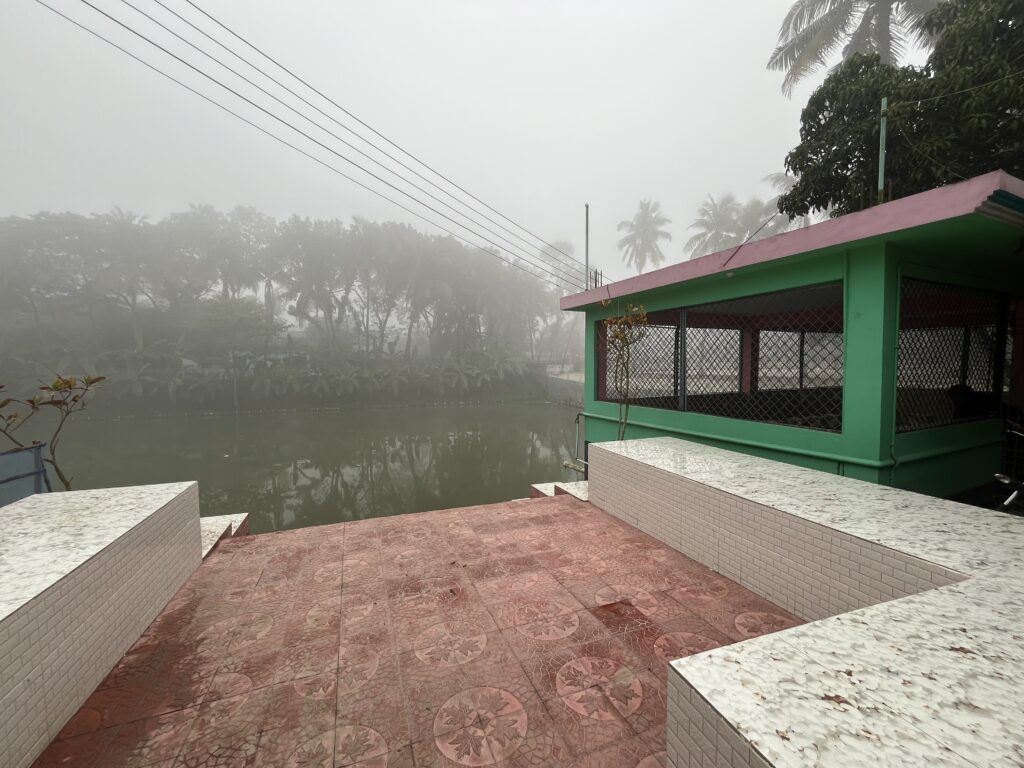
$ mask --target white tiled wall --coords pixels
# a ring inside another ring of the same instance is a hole
[[[590,463],[590,499],[595,505],[730,578],[802,618],[816,620],[960,580],[963,576],[946,568],[875,543],[861,539],[638,462],[592,445]]]
[[[670,669],[668,681],[667,704],[668,711],[666,732],[667,748],[670,760],[675,768],[770,768],[770,764],[679,674]]]
[[[200,563],[198,489],[193,485],[44,592],[0,622],[0,749],[4,766],[27,767],[49,743]]]
[[[589,454],[590,502],[806,620],[817,620],[961,580],[964,576],[941,566],[740,497],[601,448],[592,443]],[[678,674],[670,673],[668,732],[668,753],[676,768],[712,766],[767,766],[763,758]]]

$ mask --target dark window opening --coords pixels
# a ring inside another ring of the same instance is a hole
[[[1007,301],[994,293],[958,286],[906,278],[901,282],[901,297],[898,347],[896,428],[899,433],[969,421],[998,417],[1003,393],[1008,384],[1009,329]]]
[[[598,399],[619,402],[626,397],[635,405],[841,432],[844,363],[843,308],[842,283],[832,283],[649,314],[649,331],[642,341],[630,348],[628,394],[615,384],[622,381],[622,359],[607,349],[602,322],[597,326]]]

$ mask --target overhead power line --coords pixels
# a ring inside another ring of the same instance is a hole
[[[368,160],[441,205],[497,238],[511,247],[525,253],[525,258],[546,262],[546,260],[524,250],[520,245],[509,240],[493,230],[459,210],[422,187],[410,181],[399,173],[323,126],[277,96],[226,64],[128,0],[120,1],[179,40],[261,92],[300,117]],[[570,278],[576,278],[575,271],[571,271],[558,263],[553,263],[552,267]],[[162,5],[159,0],[155,0],[158,4]]]
[[[280,69],[344,113],[375,135],[403,153],[478,203],[515,226],[552,250],[578,263],[583,263],[570,254],[550,243],[491,206],[380,132],[359,118],[255,45],[207,12],[191,0],[184,1],[237,39],[272,63]]]
[[[538,246],[451,192],[442,185],[426,176],[383,148],[326,112],[263,69],[160,0],[153,0],[157,5],[266,78],[355,137],[459,204],[526,244],[530,249]],[[380,136],[376,131],[271,58],[253,46],[193,3],[195,8],[264,57],[357,122]],[[583,262],[552,246],[539,237],[520,227],[550,249],[550,256],[575,269],[583,266]],[[409,157],[490,210],[494,210],[401,148],[382,137]],[[507,216],[495,211],[497,215],[516,226]]]
[[[578,289],[582,289],[582,285],[571,279],[555,273],[535,263],[529,258],[517,254],[513,254],[488,237],[417,198],[307,133],[270,110],[254,101],[180,56],[174,53],[116,17],[97,7],[89,0],[79,0],[85,5],[137,37],[141,39],[268,116],[381,183],[455,225],[470,232],[489,244],[518,258],[531,266],[544,272]]]
[[[178,79],[101,34],[41,0],[36,0],[37,3],[72,24],[109,45],[137,62],[259,131],[274,140],[306,157],[365,190],[395,205],[401,209],[465,243],[558,289],[564,288],[567,281],[534,264],[530,266],[545,272],[556,279],[552,280],[541,276],[522,265],[480,245],[455,232],[365,184],[305,150],[280,137],[207,95]],[[580,286],[568,282],[568,286],[579,290]]]
[[[975,86],[956,91],[916,100],[912,99],[903,102],[899,102],[890,106],[890,110],[907,106],[914,106],[979,90],[1002,82],[1006,80],[1024,75],[1024,69]]]
[[[918,154],[932,163],[936,169],[943,170],[961,180],[966,180],[968,178],[939,161],[933,156],[922,149],[919,145],[912,141],[902,125],[901,121],[897,119],[893,121],[897,130],[914,153]]]

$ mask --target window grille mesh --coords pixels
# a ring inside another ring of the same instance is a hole
[[[1005,303],[995,294],[964,287],[904,278],[901,287],[897,374],[897,432],[905,432],[997,416],[1007,368],[1007,316]]]
[[[688,397],[740,392],[741,383],[741,361],[742,347],[740,330],[730,328],[701,328],[686,327],[685,377]]]
[[[651,314],[649,333],[630,350],[630,402],[635,405],[841,432],[844,359],[842,284],[832,283]],[[608,360],[603,323],[598,324],[598,399],[620,402],[624,394],[614,381],[615,359]]]
[[[675,409],[677,403],[676,376],[677,355],[676,350],[678,326],[649,324],[643,339],[630,350],[629,382],[630,402],[657,408]],[[624,378],[620,376],[617,384],[613,364],[609,384],[611,399],[618,401],[624,398],[625,393],[621,388]]]

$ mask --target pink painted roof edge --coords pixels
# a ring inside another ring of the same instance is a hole
[[[996,171],[961,182],[934,189],[813,225],[749,243],[742,248],[729,263],[729,258],[736,251],[735,247],[575,294],[563,297],[560,301],[561,310],[577,309],[603,300],[622,297],[673,284],[680,283],[724,271],[727,262],[731,270],[895,232],[972,213],[998,191],[1005,191],[1024,199],[1024,181],[1001,171]]]

